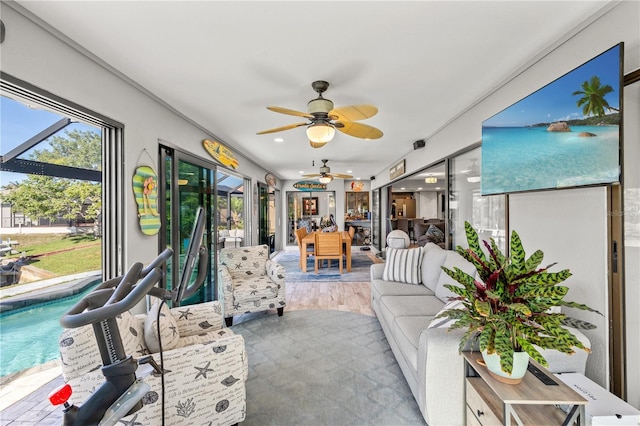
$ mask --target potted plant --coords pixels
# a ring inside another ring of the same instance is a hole
[[[502,381],[517,383],[525,375],[529,357],[547,367],[547,362],[537,348],[553,349],[569,354],[574,353],[574,347],[589,351],[564,325],[588,329],[596,328],[590,323],[567,317],[556,308],[563,306],[597,312],[585,305],[563,300],[569,288],[558,284],[572,276],[568,269],[557,272],[547,272],[554,264],[539,269],[544,253],[538,249],[527,259],[519,236],[514,230],[511,234],[509,258],[504,256],[493,239],[484,242],[488,255],[482,250],[477,233],[469,223],[465,221],[465,226],[468,248],[457,247],[456,251],[476,267],[480,281],[458,269],[441,268],[460,285],[448,284],[444,286],[457,295],[449,299],[460,302],[464,307],[442,311],[437,317],[446,317],[455,320],[451,329],[466,329],[460,344],[460,351],[471,339],[476,339],[487,365],[491,370],[489,356],[499,357],[499,368],[492,373],[507,379]],[[524,353],[524,365],[514,368],[514,356],[520,353]]]

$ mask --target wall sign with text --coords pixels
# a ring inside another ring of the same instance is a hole
[[[316,181],[300,181],[293,184],[294,188],[299,190],[300,191],[325,191],[326,189],[326,184],[321,183]]]

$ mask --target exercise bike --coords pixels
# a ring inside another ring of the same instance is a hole
[[[154,371],[162,376],[163,372],[150,354],[136,359],[125,353],[116,319],[118,315],[133,308],[147,295],[171,301],[178,307],[180,301],[196,293],[206,278],[208,260],[207,249],[201,245],[204,228],[204,213],[201,207],[196,211],[196,218],[179,284],[174,291],[154,286],[163,276],[162,267],[173,254],[173,250],[169,248],[165,250],[145,268],[139,263],[135,263],[123,276],[106,281],[99,285],[64,314],[59,321],[64,328],[76,328],[92,324],[103,365],[102,372],[106,381],[80,406],[69,404],[68,400],[72,393],[71,385],[66,384],[57,389],[49,395],[49,401],[54,405],[64,405],[63,426],[108,426],[116,424],[122,417],[132,414],[142,408],[141,399],[151,388],[143,379]],[[199,257],[198,276],[190,286],[189,281]]]

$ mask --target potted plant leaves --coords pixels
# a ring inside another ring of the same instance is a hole
[[[588,329],[596,328],[593,324],[568,317],[557,309],[562,306],[597,312],[585,305],[564,300],[569,288],[560,284],[572,275],[568,269],[557,272],[548,271],[554,264],[540,268],[544,252],[537,250],[527,258],[519,236],[514,230],[511,234],[509,258],[502,253],[493,239],[483,241],[487,254],[481,248],[477,233],[467,221],[465,225],[468,248],[457,247],[456,251],[475,266],[479,280],[457,268],[453,270],[441,267],[458,284],[446,284],[447,288],[457,295],[449,300],[461,302],[462,307],[445,311],[437,316],[456,320],[450,328],[466,330],[460,342],[460,350],[472,339],[476,339],[490,372],[503,382],[518,383],[525,374],[530,357],[544,366],[549,365],[537,348],[557,350],[569,354],[574,353],[574,348],[590,351],[564,325]],[[524,358],[521,365],[514,366],[514,359]]]

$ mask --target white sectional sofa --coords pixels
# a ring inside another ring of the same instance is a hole
[[[383,280],[384,264],[371,265],[371,303],[397,361],[408,383],[426,422],[431,426],[448,425],[462,425],[464,421],[464,375],[463,360],[458,351],[462,330],[449,330],[442,325],[447,322],[440,319],[431,322],[448,301],[447,297],[453,294],[443,285],[455,283],[440,267],[444,265],[450,269],[457,267],[473,276],[476,268],[455,252],[443,249],[431,242],[422,248],[421,284],[413,284]],[[575,372],[584,374],[588,353],[577,348],[576,354],[569,356],[554,350],[545,350],[541,352],[548,361],[552,372]],[[589,348],[589,340],[577,330],[571,331]]]

